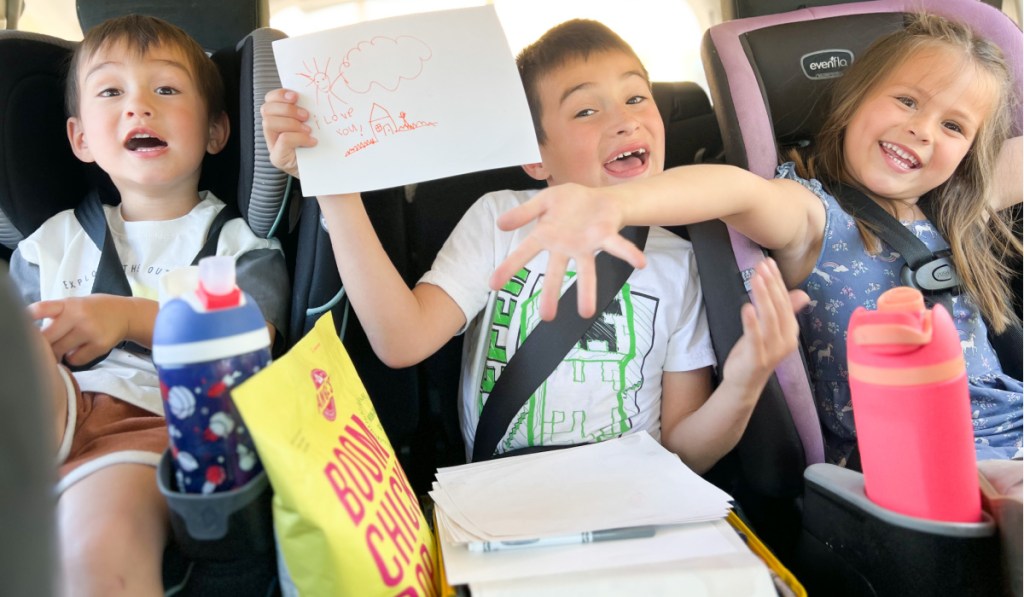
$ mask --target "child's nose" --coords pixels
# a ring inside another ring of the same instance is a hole
[[[633,114],[626,110],[618,110],[616,125],[616,133],[621,135],[630,134],[634,132],[640,128],[640,121]]]
[[[139,98],[136,98],[127,104],[126,109],[126,116],[131,117],[151,117],[153,113],[151,104],[143,99]]]
[[[934,133],[933,129],[934,125],[928,118],[921,114],[917,114],[909,119],[907,125],[907,130],[920,141],[925,143],[929,142],[933,137]]]

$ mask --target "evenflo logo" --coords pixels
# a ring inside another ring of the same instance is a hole
[[[852,51],[841,49],[829,49],[806,54],[801,57],[801,67],[806,77],[810,79],[825,79],[839,77],[853,63],[854,57]]]

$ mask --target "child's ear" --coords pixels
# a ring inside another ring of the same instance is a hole
[[[207,148],[207,152],[211,154],[217,154],[224,148],[228,140],[230,133],[230,122],[226,112],[221,112],[211,120],[209,130],[209,138]]]
[[[77,158],[83,162],[90,163],[95,161],[88,146],[85,136],[84,128],[78,118],[74,117],[70,117],[67,121],[66,128],[69,141],[73,152]]]
[[[525,172],[532,178],[539,181],[544,181],[548,180],[550,176],[543,162],[521,165]]]

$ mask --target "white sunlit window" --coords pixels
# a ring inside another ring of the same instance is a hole
[[[699,51],[702,33],[718,16],[714,14],[696,14],[688,0],[632,0],[628,2],[601,0],[270,0],[271,26],[293,36],[361,22],[414,13],[493,4],[503,25],[512,52],[516,53],[555,25],[571,18],[589,18],[602,21],[632,45],[655,81],[694,81],[706,87]],[[36,0],[28,2],[19,24],[19,29],[45,33],[66,39],[79,40],[82,35],[77,20],[74,0]],[[707,6],[707,1],[695,1],[694,6]]]
[[[634,48],[655,81],[694,81],[706,87],[700,56],[701,33],[708,23],[701,23],[686,0],[632,0],[627,4],[620,2],[585,0],[493,0],[489,2],[469,0],[367,0],[332,3],[280,0],[271,3],[272,14],[271,26],[294,36],[360,22],[413,13],[494,4],[512,51],[516,53],[554,25],[573,18],[586,18],[598,20],[609,26]]]

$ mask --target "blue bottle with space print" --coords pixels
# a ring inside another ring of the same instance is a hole
[[[261,312],[254,300],[235,285],[234,258],[217,256],[200,260],[198,280],[193,289],[163,303],[154,325],[152,355],[157,369],[170,440],[171,458],[178,488],[181,492],[207,494],[241,488],[262,470],[251,436],[231,397],[232,389],[268,365],[271,359],[269,333]]]

